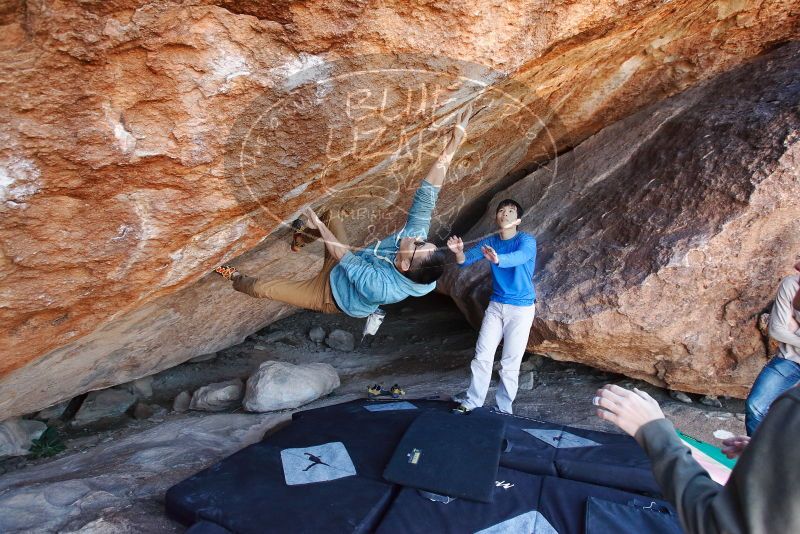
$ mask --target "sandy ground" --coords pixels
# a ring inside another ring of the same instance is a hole
[[[388,315],[377,336],[368,337],[351,352],[340,352],[309,340],[308,330],[319,325],[328,332],[337,327],[348,331],[359,340],[363,321],[340,315],[326,315],[304,312],[288,317],[249,337],[245,342],[222,351],[212,361],[186,363],[154,375],[152,403],[161,405],[168,411],[145,420],[128,419],[106,429],[61,429],[67,450],[50,459],[31,460],[19,458],[0,460],[0,507],[14,510],[6,524],[0,518],[0,531],[34,532],[181,532],[184,528],[164,516],[162,495],[168,487],[259,438],[266,431],[286,421],[291,412],[267,415],[247,414],[238,408],[227,416],[195,412],[181,414],[170,411],[174,397],[183,390],[191,391],[209,383],[234,378],[246,379],[263,361],[278,360],[296,363],[326,362],[337,368],[342,384],[334,393],[301,409],[361,398],[369,383],[402,384],[410,398],[439,394],[448,396],[464,391],[469,383],[469,365],[477,335],[447,297],[435,295],[387,307]],[[615,431],[614,427],[598,419],[590,402],[597,388],[608,382],[646,390],[659,401],[668,417],[684,432],[711,443],[720,444],[714,434],[744,433],[742,400],[722,399],[723,408],[712,408],[698,403],[686,404],[673,400],[664,390],[617,375],[610,375],[579,364],[557,362],[526,354],[527,368],[535,366],[532,390],[520,389],[513,409],[520,415],[588,428]],[[181,462],[155,462],[152,479],[140,473],[137,479],[129,471],[141,468],[141,451],[152,445],[165,451],[184,450]],[[67,505],[49,507],[44,521],[37,503],[44,493],[54,491],[55,483]],[[90,490],[63,489],[65,469]],[[98,479],[104,479],[101,499],[96,487]],[[487,405],[493,405],[494,386],[487,397]],[[115,466],[108,465],[115,454],[122,458]],[[196,445],[207,437],[205,448]]]

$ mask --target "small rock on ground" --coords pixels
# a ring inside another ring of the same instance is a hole
[[[281,330],[271,332],[265,335],[260,338],[263,342],[268,343],[273,343],[277,341],[285,339],[291,336],[289,332]]]
[[[689,396],[686,393],[678,391],[670,391],[669,393],[670,397],[674,399],[687,404],[691,404],[693,402]]]
[[[713,432],[714,437],[721,440],[728,439],[734,437],[734,435],[732,432],[722,429],[720,429]]]
[[[139,420],[148,419],[154,414],[154,410],[148,405],[139,401],[134,409],[133,415],[135,419]]]
[[[153,382],[153,376],[148,376],[136,380],[130,383],[129,391],[140,399],[149,399],[153,394],[152,386]]]
[[[244,385],[240,379],[234,379],[232,380],[210,384],[200,388],[193,393],[190,403],[189,409],[203,411],[210,411],[214,412],[223,411],[237,407],[241,400],[244,389]]]
[[[704,405],[713,407],[722,408],[722,403],[716,396],[712,395],[707,395],[700,398],[700,403]]]
[[[191,398],[191,394],[187,391],[183,391],[178,394],[174,400],[173,405],[173,411],[180,413],[188,411],[190,406]]]
[[[136,401],[136,396],[128,391],[121,389],[106,389],[108,390],[95,391],[91,392],[84,401],[71,423],[75,427],[81,427],[97,423],[104,423],[114,421],[123,418]]]
[[[531,371],[520,374],[518,388],[521,390],[532,390],[534,386],[534,373]]]
[[[326,333],[325,329],[319,326],[314,326],[316,327],[311,328],[308,334],[310,340],[316,343],[320,343],[324,341],[327,334]]]
[[[521,363],[520,368],[521,371],[532,371],[539,370],[543,366],[545,361],[545,357],[537,354],[531,354]]]
[[[355,346],[355,338],[351,333],[340,329],[334,329],[327,337],[325,341],[328,346],[336,350],[344,352],[350,352],[354,350]]]

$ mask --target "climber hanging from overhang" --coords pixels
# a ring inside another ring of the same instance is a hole
[[[305,212],[305,219],[296,228],[303,237],[299,243],[297,233],[293,243],[293,248],[321,237],[325,244],[325,257],[321,271],[311,279],[300,281],[285,279],[269,280],[243,275],[235,267],[224,265],[214,271],[232,281],[234,289],[257,298],[266,298],[306,309],[329,313],[342,312],[353,317],[374,317],[373,322],[379,323],[383,313],[378,306],[399,302],[410,296],[422,296],[434,290],[436,281],[443,273],[446,257],[433,243],[426,241],[434,208],[449,167],[456,151],[466,135],[466,128],[473,114],[471,104],[458,113],[448,143],[417,189],[405,224],[401,230],[384,238],[361,250],[351,252],[343,222],[342,210],[324,212],[320,218],[310,207]]]

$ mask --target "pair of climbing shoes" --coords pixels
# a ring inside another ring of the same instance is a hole
[[[405,392],[398,384],[394,384],[388,391],[383,390],[380,384],[374,384],[367,387],[368,398],[371,400],[399,399],[405,397]]]

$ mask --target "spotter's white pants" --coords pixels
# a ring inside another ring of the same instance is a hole
[[[470,410],[483,405],[489,388],[495,353],[499,343],[503,341],[500,376],[500,383],[496,395],[497,407],[503,412],[512,413],[512,404],[517,392],[520,366],[527,344],[531,328],[535,315],[535,305],[525,306],[518,306],[491,301],[486,310],[482,323],[474,357],[471,364],[472,378],[464,405]]]

